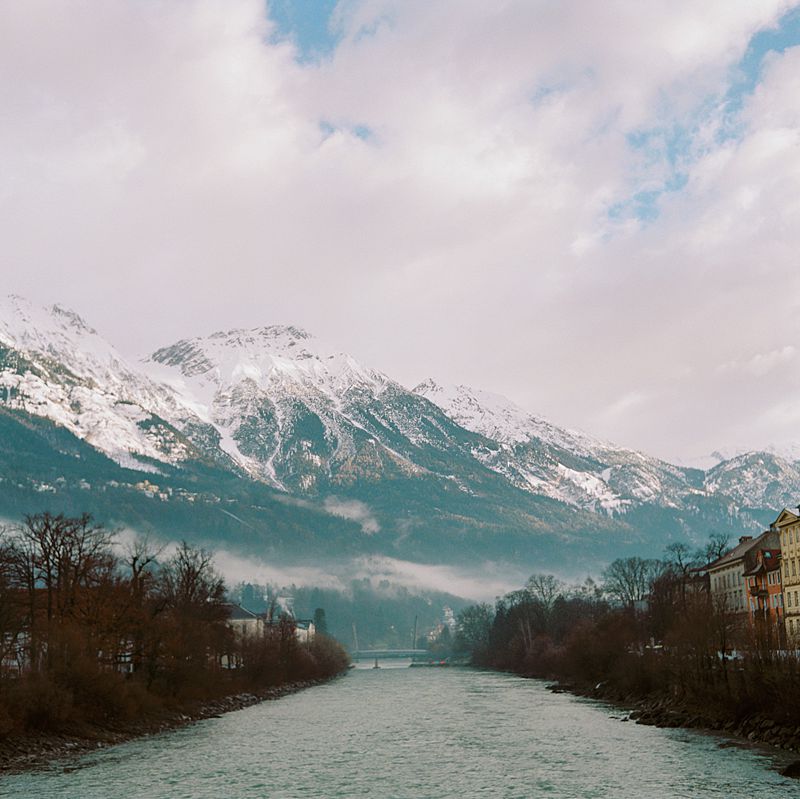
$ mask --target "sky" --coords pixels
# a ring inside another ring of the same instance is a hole
[[[29,0],[0,6],[0,291],[73,308],[127,355],[140,355],[179,339],[223,329],[285,323],[301,326],[411,387],[429,376],[505,394],[527,409],[561,423],[681,463],[697,463],[711,452],[800,445],[800,2],[785,0],[607,0],[270,0]]]

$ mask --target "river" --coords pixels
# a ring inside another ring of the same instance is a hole
[[[657,729],[620,721],[621,711],[587,700],[549,692],[542,683],[512,676],[457,668],[361,668],[329,684],[170,732],[106,749],[30,773],[0,777],[0,796],[30,799],[223,799],[332,799],[336,797],[380,799],[427,799],[487,797],[514,799],[600,797],[614,799],[629,797],[786,797],[798,784],[777,774],[773,767],[787,759],[760,749],[725,745],[722,738],[690,731]]]

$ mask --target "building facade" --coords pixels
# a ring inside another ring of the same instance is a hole
[[[781,550],[761,548],[755,552],[755,565],[745,572],[745,583],[747,588],[750,619],[753,625],[758,631],[766,633],[769,641],[778,644],[782,641],[784,624],[781,559]]]
[[[788,510],[784,509],[770,528],[776,531],[780,538],[781,558],[781,571],[786,642],[790,648],[798,648],[800,644],[800,516]]]
[[[755,567],[757,562],[757,554],[760,549],[779,549],[779,537],[777,532],[770,530],[756,537],[745,535],[741,536],[738,545],[705,567],[709,582],[709,589],[715,610],[743,616],[750,613],[749,594],[745,580],[745,574]]]

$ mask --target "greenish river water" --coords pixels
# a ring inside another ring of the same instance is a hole
[[[312,798],[427,799],[486,797],[509,799],[602,797],[612,799],[651,797],[783,797],[800,794],[800,785],[774,771],[778,756],[759,749],[724,746],[721,738],[683,730],[664,730],[620,721],[621,712],[587,700],[547,691],[542,683],[510,676],[462,669],[358,669],[327,685],[202,722],[180,730],[120,745],[31,773],[0,778],[0,796],[20,798],[129,799]]]

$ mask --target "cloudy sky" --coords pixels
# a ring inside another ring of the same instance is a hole
[[[689,461],[713,451],[800,442],[800,3],[786,0],[567,0],[71,0],[0,3],[0,290],[73,307],[128,355],[146,352],[179,338],[223,328],[287,322],[305,327],[410,386],[428,376],[498,391],[550,419],[673,459]]]

